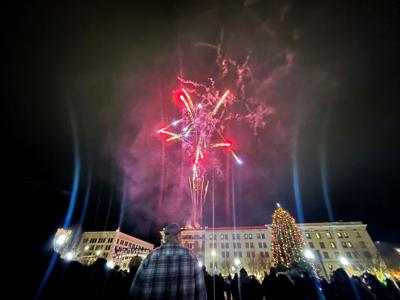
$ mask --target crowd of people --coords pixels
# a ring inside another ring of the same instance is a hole
[[[336,299],[344,300],[348,299],[363,300],[400,299],[400,293],[392,280],[386,280],[385,284],[379,281],[374,275],[367,273],[360,277],[356,276],[349,277],[343,269],[338,269],[334,271],[330,281],[317,278],[306,272],[300,274],[290,269],[284,272],[271,268],[270,273],[266,273],[261,283],[254,275],[248,275],[245,269],[241,269],[239,273],[227,276],[209,274],[203,265],[203,270],[207,299],[248,300],[259,300],[264,299],[268,300],[283,299],[305,299],[309,300],[316,299]],[[138,267],[137,265],[131,265],[129,271],[121,270],[117,267],[110,269],[105,259],[99,258],[95,263],[89,266],[83,265],[78,262],[59,260],[40,299],[98,299],[125,300],[129,299],[129,292]]]

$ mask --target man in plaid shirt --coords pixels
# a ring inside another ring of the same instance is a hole
[[[164,243],[159,247],[153,250],[145,259],[140,266],[137,272],[130,291],[130,299],[140,300],[155,299],[153,300],[166,299],[179,299],[183,300],[190,299],[194,299],[207,300],[207,295],[203,273],[195,256],[191,254],[189,250],[180,245],[181,240],[180,227],[176,224],[169,224],[164,230]]]

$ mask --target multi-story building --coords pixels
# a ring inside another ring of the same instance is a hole
[[[209,271],[215,273],[223,273],[234,272],[243,267],[250,273],[259,274],[270,269],[272,256],[271,247],[271,228],[269,224],[264,226],[228,227],[193,229],[187,229],[182,234],[183,245],[191,249],[198,258],[200,264],[204,264]],[[298,224],[303,234],[308,259],[312,260],[320,276],[329,277],[333,270],[342,267],[351,274],[358,274],[382,266],[382,261],[378,252],[366,229],[366,225],[359,222],[335,222],[331,223],[312,223]]]
[[[74,258],[84,264],[91,264],[100,257],[104,258],[113,265],[117,265],[122,269],[127,269],[130,261],[132,257],[137,255],[143,258],[154,248],[154,245],[124,233],[118,230],[116,231],[102,231],[84,232],[81,236],[78,246],[74,250]]]
[[[184,246],[192,250],[197,257],[200,264],[204,264],[208,270],[214,273],[225,273],[234,272],[243,267],[252,273],[257,273],[269,269],[271,262],[271,254],[270,250],[271,238],[271,232],[268,225],[263,226],[229,227],[222,227],[185,230],[182,234],[182,241]]]

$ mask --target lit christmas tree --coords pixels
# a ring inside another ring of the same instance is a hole
[[[304,262],[305,260],[303,255],[304,243],[303,237],[295,220],[288,212],[281,208],[277,203],[278,207],[274,212],[272,218],[272,256],[273,254],[272,263],[275,265],[281,264],[287,266],[294,262]]]

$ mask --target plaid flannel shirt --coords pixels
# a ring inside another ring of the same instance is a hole
[[[207,294],[202,270],[195,256],[191,254],[189,250],[176,243],[168,242],[163,245],[153,250],[145,259],[140,266],[131,287],[129,299],[135,299],[145,300],[150,299],[154,300],[165,299],[182,299],[180,300],[192,299],[207,300]]]

